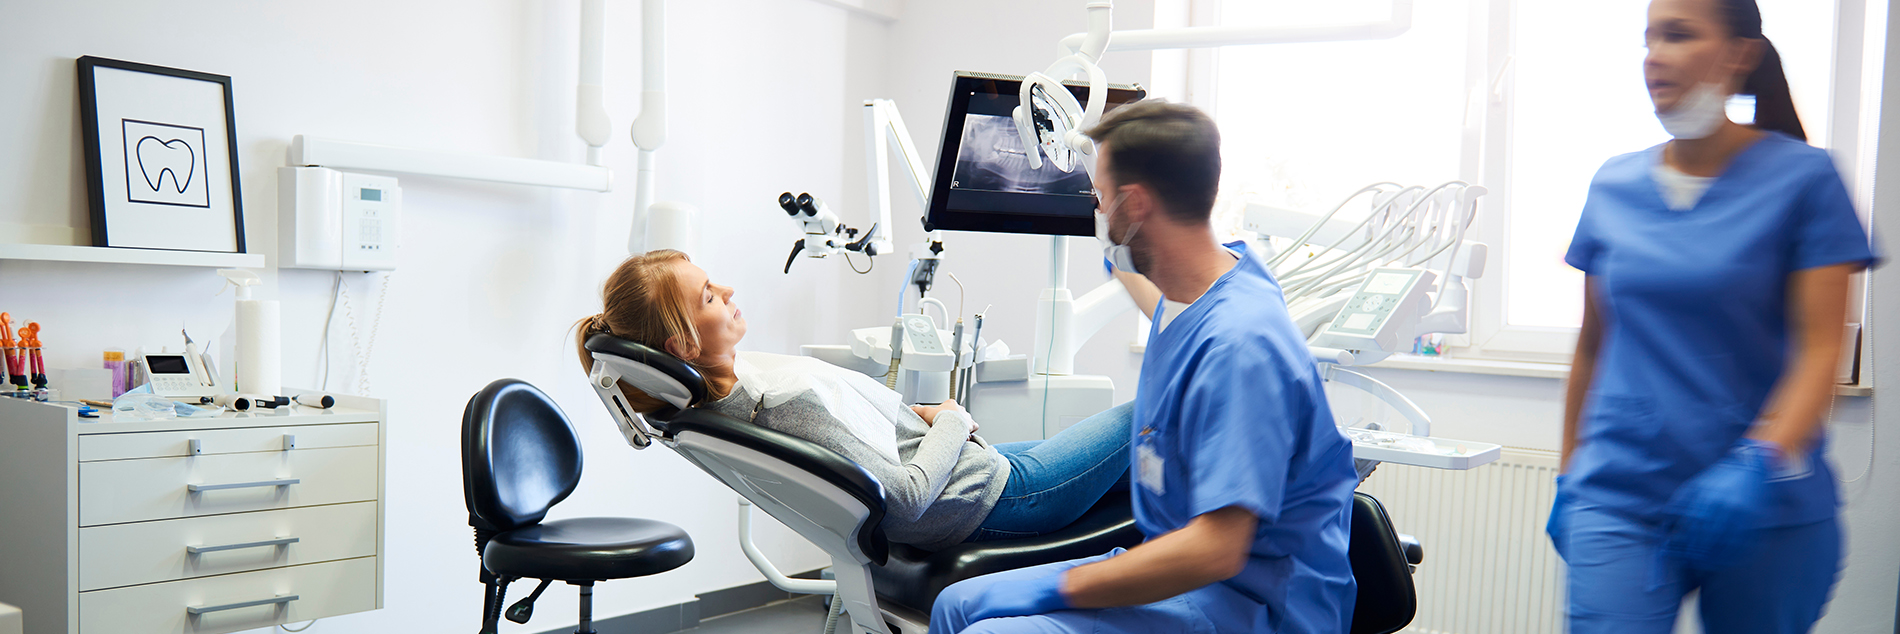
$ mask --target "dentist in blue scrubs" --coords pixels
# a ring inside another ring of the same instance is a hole
[[[1587,274],[1585,311],[1567,395],[1563,449],[1564,469],[1548,528],[1555,547],[1568,564],[1569,627],[1572,634],[1668,634],[1686,594],[1698,589],[1703,631],[1727,633],[1806,633],[1821,614],[1841,567],[1843,547],[1835,479],[1824,458],[1824,425],[1840,359],[1851,275],[1877,263],[1874,250],[1828,153],[1806,144],[1778,55],[1764,36],[1756,0],[1654,0],[1649,8],[1644,73],[1657,114],[1673,141],[1609,160],[1595,176],[1566,261]],[[1755,95],[1757,112],[1752,127],[1729,121],[1724,104],[1736,92]]]
[[[1287,311],[1280,287],[1257,257],[1218,245],[1208,224],[1220,173],[1219,137],[1212,120],[1192,106],[1145,101],[1113,110],[1090,134],[1097,142],[1098,235],[1117,270],[1142,275],[1122,278],[1155,323],[1143,360],[1130,441],[1134,513],[1146,542],[1128,551],[972,578],[946,588],[932,608],[932,634],[1041,632],[1112,633],[1178,632],[1344,634],[1350,627],[1356,588],[1347,554],[1352,492],[1357,483],[1349,443],[1335,427],[1313,358]]]

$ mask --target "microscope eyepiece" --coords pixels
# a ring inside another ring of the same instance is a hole
[[[785,192],[779,197],[778,202],[779,206],[788,213],[788,215],[795,216],[800,213],[798,199],[791,192]]]
[[[801,193],[797,199],[797,205],[807,216],[814,217],[818,216],[818,207],[823,204],[819,200],[807,193]]]

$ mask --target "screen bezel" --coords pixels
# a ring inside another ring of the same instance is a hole
[[[965,122],[972,95],[977,92],[1015,96],[1020,92],[1022,76],[956,71],[950,94],[930,202],[925,219],[925,230],[942,230],[1043,235],[1094,236],[1094,222],[1091,217],[1060,214],[1034,214],[998,212],[970,209],[951,209],[950,204],[950,184],[954,174]],[[1146,97],[1146,90],[1138,85],[1110,84],[1108,99],[1109,108],[1136,102]],[[1064,83],[1079,102],[1086,103],[1089,91],[1087,84],[1069,81]]]

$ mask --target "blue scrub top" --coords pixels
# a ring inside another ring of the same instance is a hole
[[[1571,460],[1572,494],[1652,522],[1679,486],[1714,463],[1749,429],[1786,365],[1790,338],[1786,293],[1791,272],[1844,263],[1872,265],[1877,259],[1828,152],[1772,132],[1736,156],[1693,208],[1675,212],[1666,205],[1651,171],[1662,159],[1662,146],[1613,158],[1596,173],[1566,261],[1594,279],[1604,338],[1583,416],[1582,443]],[[1812,472],[1772,486],[1774,526],[1798,525],[1831,517],[1837,511],[1837,492],[1823,456],[1824,442],[1817,441],[1808,460]]]
[[[1256,255],[1243,251],[1238,262],[1164,329],[1153,329],[1141,371],[1133,430],[1135,451],[1134,510],[1138,528],[1150,539],[1182,528],[1199,515],[1235,505],[1256,514],[1259,524],[1247,565],[1238,576],[1187,595],[1225,631],[1282,632],[1345,632],[1349,629],[1356,589],[1347,555],[1351,494],[1357,483],[1349,441],[1336,429],[1311,352],[1289,315],[1280,287]],[[1161,458],[1159,491],[1141,473],[1142,451]]]

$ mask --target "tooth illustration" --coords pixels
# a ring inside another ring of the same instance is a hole
[[[161,191],[160,187],[167,173],[171,175],[176,193],[185,193],[195,173],[195,153],[188,142],[181,139],[163,140],[153,136],[145,136],[136,143],[136,152],[142,174],[153,192]]]

